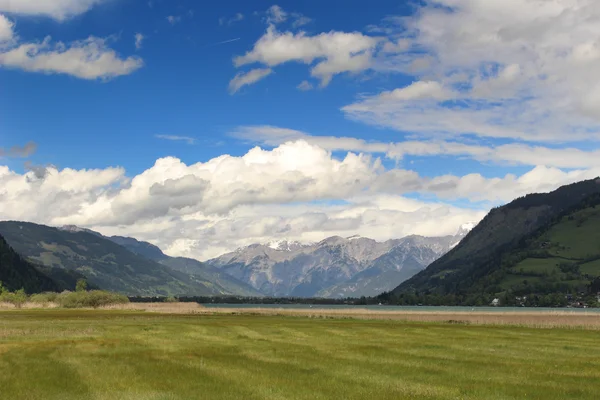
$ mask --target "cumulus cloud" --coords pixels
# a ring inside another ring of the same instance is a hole
[[[277,5],[272,5],[267,11],[267,22],[270,24],[278,24],[283,22],[288,18],[288,14],[281,7]]]
[[[143,66],[143,62],[141,58],[134,56],[122,58],[112,49],[108,48],[106,39],[98,38],[92,36],[85,40],[77,41],[67,44],[60,42],[53,44],[49,36],[42,43],[22,43],[0,51],[0,67],[19,69],[31,72],[38,72],[50,74],[66,74],[83,79],[109,79],[130,74]]]
[[[253,84],[265,78],[273,72],[271,68],[256,68],[258,69],[253,69],[247,72],[240,72],[230,81],[229,86],[229,91],[231,94],[235,93],[244,86]]]
[[[296,130],[266,125],[268,126],[244,126],[236,128],[230,135],[234,137],[269,146],[277,146],[288,141],[303,140],[331,151],[348,151],[383,154],[388,158],[399,161],[408,156],[433,157],[442,156],[467,157],[480,162],[491,162],[497,165],[543,166],[570,169],[583,169],[600,167],[600,150],[584,150],[570,147],[554,148],[517,143],[513,143],[494,146],[488,145],[468,144],[454,141],[436,140],[409,140],[397,142],[390,142],[370,141],[357,138],[338,136],[315,136]]]
[[[245,55],[234,58],[234,65],[238,67],[257,63],[270,67],[274,67],[289,62],[298,62],[310,65],[316,62],[311,68],[311,76],[320,79],[322,86],[326,86],[334,75],[347,72],[354,73],[361,72],[371,67],[372,53],[380,40],[357,32],[348,33],[333,31],[312,36],[308,35],[304,32],[295,33],[278,31],[275,25],[269,25],[266,32]]]
[[[13,38],[13,31],[14,23],[8,19],[8,18],[1,14],[0,15],[0,45],[3,43],[11,41]]]
[[[208,258],[247,244],[284,237],[305,241],[320,240],[327,236],[360,234],[381,240],[413,234],[437,235],[454,233],[461,223],[482,218],[488,207],[530,192],[549,191],[561,185],[600,175],[600,168],[568,171],[539,166],[520,176],[512,175],[491,179],[479,175],[424,177],[410,170],[384,168],[379,160],[364,154],[349,152],[342,158],[335,158],[331,152],[302,140],[283,144],[269,151],[256,146],[241,157],[226,155],[188,166],[179,159],[170,157],[159,159],[151,168],[129,179],[121,167],[98,170],[60,170],[53,166],[20,174],[0,166],[0,219],[26,220],[53,225],[74,224],[96,229],[106,234],[124,234],[152,241],[172,254]],[[482,207],[462,208],[450,205],[453,200],[463,198],[484,202]],[[429,201],[405,198],[408,193],[418,193]]]
[[[444,95],[414,98],[394,97],[394,92],[414,89],[414,84],[362,98],[342,109],[349,118],[422,136],[468,135],[540,142],[573,142],[600,139],[600,85],[596,85],[600,63],[600,27],[600,11],[595,0],[569,0],[549,2],[537,0],[484,1],[429,0],[412,17],[389,19],[375,29],[391,38],[374,62],[374,69],[399,72],[413,76],[419,86],[434,85],[444,89]],[[400,52],[392,55],[394,47],[398,46]]]
[[[70,17],[84,13],[96,5],[109,0],[0,0],[0,12],[11,13],[25,15],[34,15],[47,16],[59,20],[63,20]]]

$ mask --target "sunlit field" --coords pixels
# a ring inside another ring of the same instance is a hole
[[[600,333],[593,329],[568,328],[558,329],[476,325],[446,322],[413,322],[335,318],[247,315],[168,314],[117,310],[0,310],[0,386],[2,399],[389,399],[536,399],[597,398],[597,389],[600,385]]]

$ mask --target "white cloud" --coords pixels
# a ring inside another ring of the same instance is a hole
[[[219,25],[225,25],[223,24],[231,25],[233,24],[241,21],[244,20],[245,16],[241,13],[236,13],[234,16],[228,19],[224,18],[219,18]]]
[[[326,86],[334,75],[346,72],[356,73],[368,69],[371,65],[372,53],[380,39],[364,35],[358,32],[348,33],[334,31],[313,36],[309,36],[304,32],[295,33],[278,31],[274,25],[270,25],[265,33],[254,45],[253,49],[242,56],[235,57],[234,62],[236,67],[257,63],[272,67],[288,62],[294,61],[310,65],[317,61],[316,65],[311,68],[311,75],[321,80],[321,85]]]
[[[143,42],[145,38],[145,36],[144,35],[140,33],[136,33],[134,36],[135,40],[135,46],[138,50],[142,48]]]
[[[362,99],[342,109],[349,118],[422,136],[457,136],[468,135],[540,142],[570,142],[600,139],[600,85],[596,84],[600,73],[600,10],[595,0],[563,0],[550,2],[537,0],[489,0],[483,1],[429,0],[410,18],[387,19],[376,31],[385,33],[390,39],[374,62],[373,69],[405,73],[422,82],[434,82],[447,89],[448,98],[392,99],[389,91]],[[391,55],[397,45],[400,53]]]
[[[267,22],[270,24],[278,24],[283,22],[287,20],[288,15],[281,7],[277,5],[272,5],[267,11]]]
[[[407,156],[416,156],[433,157],[442,156],[465,157],[482,162],[490,162],[502,166],[510,165],[533,166],[541,166],[570,169],[584,169],[600,167],[600,149],[583,150],[575,148],[553,148],[515,143],[493,146],[487,146],[440,140],[388,142],[369,141],[357,138],[338,136],[314,136],[300,131],[272,126],[242,126],[234,130],[231,135],[235,137],[270,146],[277,146],[288,141],[303,140],[331,151],[348,151],[385,154],[390,159],[401,160]]]
[[[312,22],[312,19],[307,17],[300,14],[294,14],[295,19],[292,25],[293,28],[297,28],[308,24]]]
[[[174,25],[180,22],[181,22],[181,16],[175,16],[171,15],[166,17],[167,21],[172,25]]]
[[[230,81],[229,86],[229,90],[231,94],[235,93],[244,86],[252,84],[257,82],[265,78],[273,72],[271,68],[256,68],[258,69],[253,69],[247,72],[240,72]]]
[[[176,141],[181,141],[186,142],[186,143],[191,145],[196,143],[197,139],[190,137],[186,136],[168,135],[155,135],[156,138],[165,140]]]
[[[31,72],[67,74],[83,79],[108,79],[132,73],[143,66],[142,58],[132,56],[125,58],[120,58],[117,53],[106,45],[106,40],[92,36],[87,39],[66,44],[59,42],[52,44],[49,36],[42,43],[23,43],[0,52],[0,66],[7,68],[16,68]]]
[[[13,31],[14,23],[4,16],[5,15],[0,14],[0,45],[4,44],[3,43],[11,41],[13,38]]]
[[[311,90],[313,89],[313,85],[309,82],[306,80],[305,80],[301,82],[297,87],[298,90],[305,91]]]
[[[81,14],[87,11],[97,4],[109,1],[107,0],[0,0],[0,12],[11,13],[25,15],[38,15],[51,17],[58,20],[62,20],[73,16]]]
[[[484,201],[505,202],[527,193],[552,190],[558,186],[599,175],[600,168],[565,172],[558,169],[539,166],[521,176],[508,175],[491,179],[479,175],[423,177],[411,170],[383,168],[379,160],[363,154],[347,153],[342,159],[334,158],[330,152],[304,141],[285,143],[272,150],[253,148],[240,158],[225,154],[211,160],[190,165],[171,157],[160,159],[150,168],[129,180],[121,168],[81,171],[51,167],[20,174],[0,166],[0,219],[25,220],[53,225],[76,224],[96,229],[107,234],[125,234],[154,242],[172,254],[208,258],[250,243],[284,237],[301,240],[320,240],[326,236],[360,234],[382,240],[409,234],[440,235],[454,233],[461,223],[482,218],[486,210],[453,207],[444,202],[464,198]],[[433,197],[429,202],[406,199],[403,194],[414,192]]]

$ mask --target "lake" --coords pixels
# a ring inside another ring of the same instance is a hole
[[[364,309],[382,311],[411,311],[434,312],[536,312],[555,312],[592,313],[596,313],[600,314],[600,308],[555,308],[533,307],[472,307],[450,306],[396,306],[362,305],[320,305],[298,304],[230,304],[206,303],[202,305],[209,308],[260,308],[303,309],[328,309],[326,310],[337,309],[341,310],[348,309]]]

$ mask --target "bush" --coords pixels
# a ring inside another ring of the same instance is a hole
[[[52,292],[47,292],[43,293],[31,295],[29,301],[33,303],[51,303],[56,302],[58,295],[58,293]]]
[[[169,303],[174,303],[178,302],[178,299],[174,298],[176,297],[170,296],[168,297],[164,300],[164,302]]]
[[[3,302],[13,304],[17,308],[21,308],[23,304],[27,302],[28,298],[23,288],[19,290],[15,292],[2,291],[0,294],[0,302]]]
[[[124,304],[129,303],[129,299],[125,296],[120,294],[97,290],[86,292],[73,292],[65,291],[57,296],[56,300],[61,307],[68,308],[96,308],[109,305],[118,304]]]

